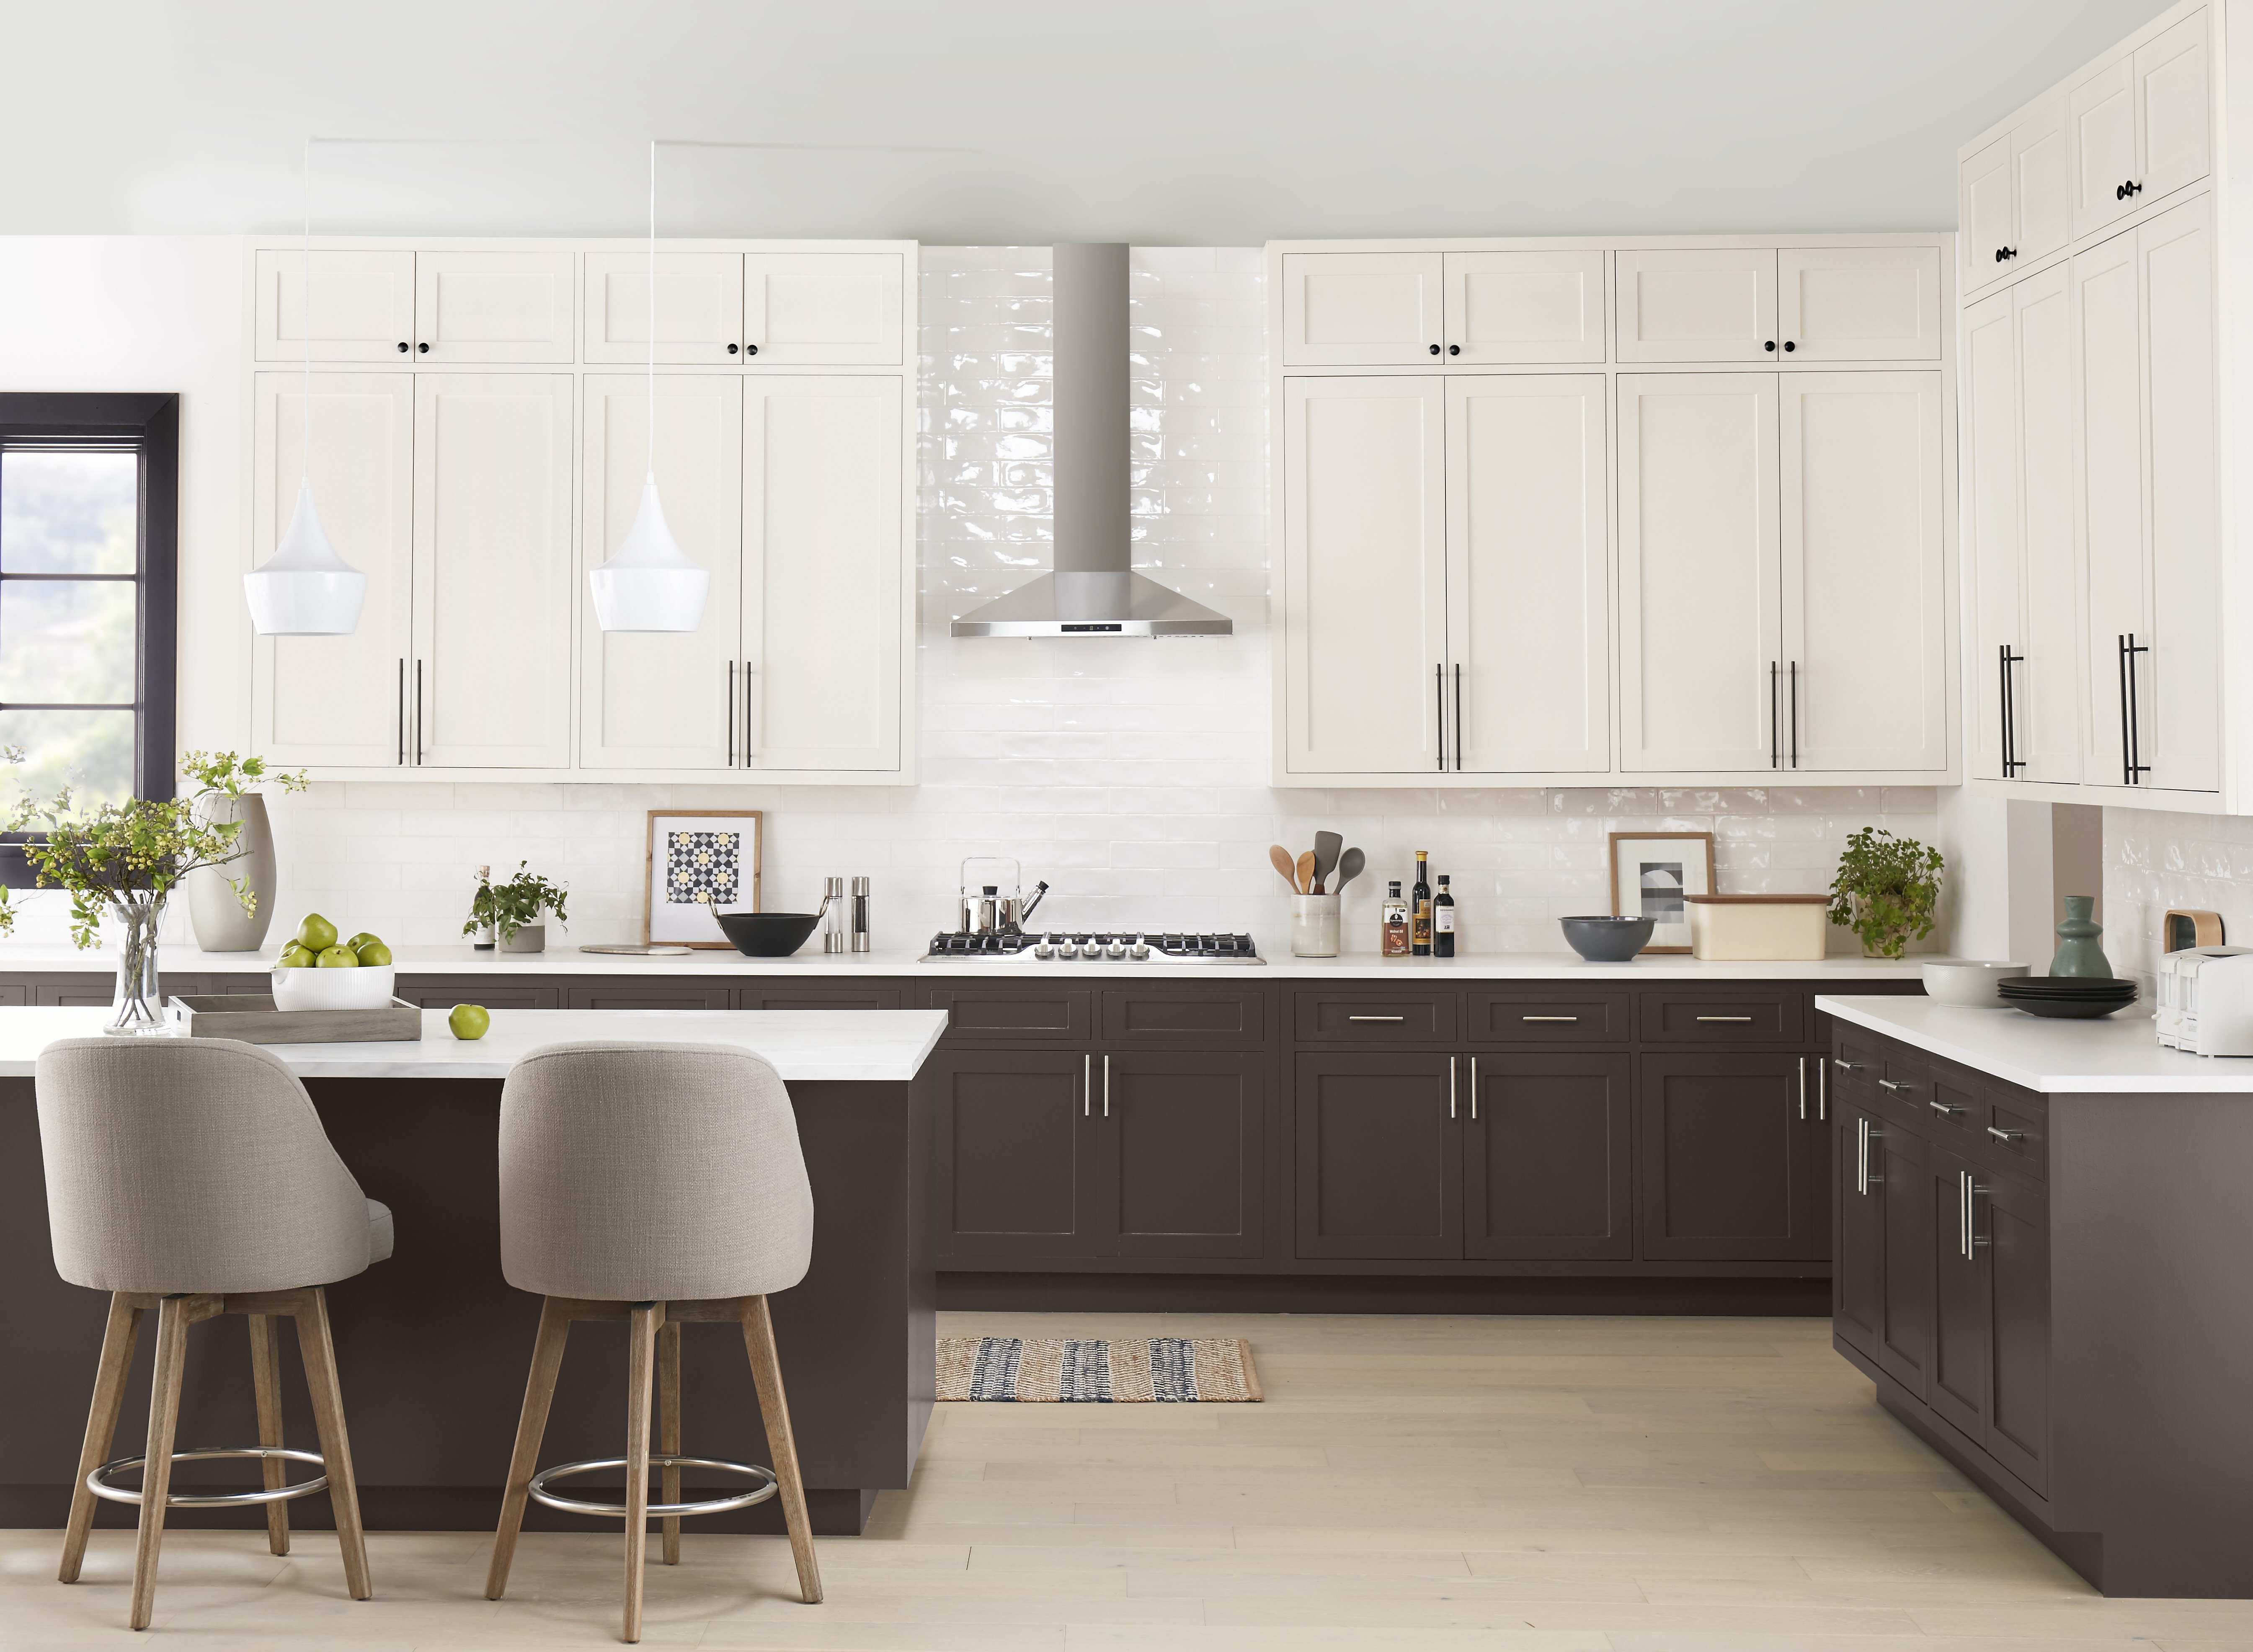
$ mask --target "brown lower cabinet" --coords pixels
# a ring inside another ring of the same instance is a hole
[[[1468,1058],[1469,1109],[1465,1123],[1464,1255],[1499,1260],[1630,1258],[1635,1246],[1632,1193],[1630,1058],[1623,1054],[1478,1055]]]
[[[1296,1252],[1300,1257],[1357,1259],[1460,1259],[1462,1255],[1462,1148],[1458,1057],[1446,1054],[1303,1054],[1297,1057],[1294,1100]]]
[[[1643,1255],[1656,1259],[1818,1259],[1828,1254],[1830,1237],[1824,1190],[1830,1181],[1830,1147],[1810,1056],[1749,1051],[1721,1055],[1645,1055],[1641,1057]]]

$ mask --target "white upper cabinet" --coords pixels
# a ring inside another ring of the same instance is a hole
[[[415,254],[416,362],[421,365],[539,363],[568,364],[575,359],[576,255],[568,252],[458,251]]]
[[[1966,628],[1971,636],[1971,675],[1967,687],[1966,772],[1995,781],[2016,777],[2008,761],[2005,679],[2017,677],[2023,624],[2018,379],[2012,294],[2004,291],[1964,310],[1961,320],[1959,489],[1964,545],[1972,571]]]
[[[2075,150],[2073,234],[2084,238],[2208,174],[2212,164],[2207,12],[2201,9],[2131,54],[2123,56],[2075,87],[2068,101]]]
[[[2075,255],[2071,265],[2080,372],[2076,425],[2082,447],[2079,469],[2086,588],[2087,673],[2090,702],[2086,730],[2086,782],[2096,785],[2131,784],[2129,749],[2124,737],[2128,694],[2125,666],[2131,635],[2146,632],[2139,303],[2135,234],[2130,232]]]
[[[1353,773],[1405,775],[1440,772],[1446,764],[1440,740],[1447,652],[1445,388],[1439,377],[1288,378],[1284,380],[1283,483],[1286,501],[1283,589],[1284,770],[1291,774]]]
[[[1609,662],[1605,378],[1595,375],[1465,375],[1446,380],[1447,689],[1446,754],[1449,768],[1467,772],[1603,771],[1609,768]]]
[[[581,603],[580,763],[589,770],[725,770],[739,749],[744,704],[739,651],[743,433],[741,380],[732,374],[659,376],[654,464],[662,509],[676,542],[712,575],[702,623],[694,634],[603,632],[589,601]],[[649,395],[641,375],[589,375],[584,381],[582,563],[589,568],[613,555],[630,531],[640,505],[649,457]]]
[[[1819,362],[1940,359],[1946,318],[1942,312],[1940,251],[1932,246],[1782,248],[1777,252],[1777,326],[1781,352],[1788,359]]]
[[[1904,371],[1787,374],[1779,376],[1783,765],[1800,771],[1943,770],[1948,765],[1949,724],[1943,404],[1939,373]]]
[[[1969,295],[2025,270],[2065,247],[2071,230],[2073,187],[2064,102],[2054,101],[1959,164],[1959,290]]]
[[[250,559],[253,565],[270,557],[295,509],[301,475],[310,477],[317,512],[332,547],[368,580],[359,624],[349,636],[262,638],[254,644],[253,748],[273,763],[394,768],[407,762],[411,621],[414,376],[407,373],[314,373],[310,384],[310,454],[306,465],[306,386],[299,374],[278,371],[253,375],[254,464]]]
[[[1776,768],[1782,750],[1780,681],[1782,663],[1777,462],[1777,374],[1621,374],[1617,380],[1620,626],[1620,767],[1629,772],[1688,770],[1752,773]]]
[[[660,365],[737,366],[743,362],[743,257],[738,253],[658,253],[654,261],[654,312],[655,361]],[[585,254],[584,359],[590,364],[643,363],[649,359],[652,307],[651,260],[641,253],[594,252]]]
[[[898,365],[902,360],[902,256],[890,253],[749,254],[742,259],[743,359],[750,365]]]
[[[303,359],[309,348],[315,362],[384,362],[408,366],[414,355],[415,286],[415,255],[412,252],[317,250],[310,254],[309,305],[307,256],[303,252],[266,249],[254,254],[255,359],[262,364]]]
[[[1447,365],[1600,363],[1606,359],[1604,254],[1600,249],[1526,250],[1443,254],[1445,359]]]
[[[903,604],[900,551],[903,531],[902,381],[897,376],[748,376],[743,384],[742,644],[750,682],[738,763],[751,770],[895,772],[902,767],[901,661]]]
[[[1284,254],[1281,260],[1282,302],[1281,358],[1286,366],[1364,366],[1434,365],[1443,358],[1445,340],[1442,255],[1437,253],[1313,253]]]
[[[1777,354],[1777,254],[1773,247],[1620,250],[1615,255],[1617,359],[1621,363],[1769,361]]]
[[[411,762],[441,769],[567,768],[570,763],[575,574],[573,524],[575,380],[567,373],[421,374],[416,379],[414,578],[417,681],[411,684]]]

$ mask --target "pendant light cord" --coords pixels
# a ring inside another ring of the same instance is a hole
[[[658,142],[653,137],[650,143],[647,268],[645,282],[647,311],[647,391],[645,483],[654,484],[654,430],[657,411],[654,392],[654,261],[656,231]]]
[[[309,486],[310,415],[310,338],[313,303],[310,268],[310,154],[314,140],[309,134],[304,143],[303,172],[303,198],[302,266],[304,310],[302,325],[303,345],[303,377],[301,398],[303,418],[301,439],[301,487]]]

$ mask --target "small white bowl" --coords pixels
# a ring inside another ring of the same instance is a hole
[[[342,967],[276,967],[272,971],[273,995],[276,1007],[283,1011],[383,1008],[390,1004],[394,992],[395,965]]]
[[[1928,996],[1937,1001],[1971,1007],[2003,1007],[1997,985],[2004,979],[2027,977],[2032,970],[2025,963],[1966,960],[1932,960],[1922,964],[1922,976]]]

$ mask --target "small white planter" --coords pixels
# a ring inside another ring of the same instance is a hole
[[[391,1004],[395,983],[395,965],[346,967],[277,967],[272,971],[273,995],[276,1008],[284,1011],[381,1008]]]

